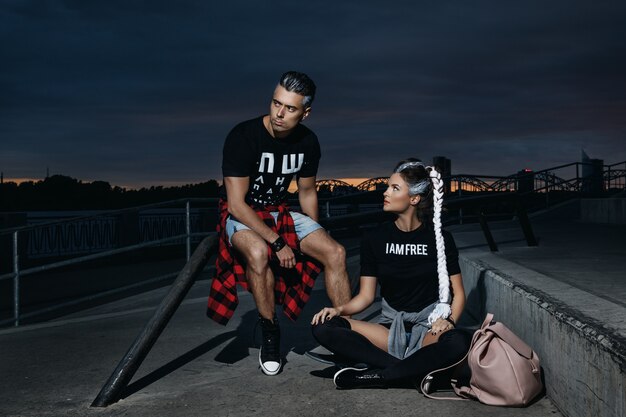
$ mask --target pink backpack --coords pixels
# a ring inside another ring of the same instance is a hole
[[[523,341],[504,325],[498,322],[492,323],[493,314],[489,313],[479,330],[474,333],[468,354],[460,361],[451,366],[431,372],[421,381],[421,389],[425,396],[435,399],[476,399],[482,403],[490,405],[507,406],[524,406],[529,404],[543,389],[539,359],[536,353]],[[428,387],[433,378],[434,374],[454,367],[462,363],[466,358],[471,372],[470,386],[457,386],[454,380],[452,385],[457,395],[463,398],[433,396],[428,393]]]

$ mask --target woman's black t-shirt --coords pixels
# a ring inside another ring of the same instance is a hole
[[[404,232],[398,229],[394,222],[388,222],[383,224],[365,235],[361,244],[361,276],[372,276],[377,278],[381,288],[381,295],[388,302],[390,306],[399,311],[417,312],[438,300],[437,252],[434,231],[431,226],[424,224],[414,231]],[[451,234],[442,230],[444,239],[448,274],[453,275],[460,273],[457,249]]]

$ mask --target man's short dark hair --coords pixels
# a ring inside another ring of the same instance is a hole
[[[288,71],[281,76],[279,84],[281,86],[290,92],[294,92],[304,96],[303,103],[304,108],[310,107],[315,97],[316,87],[314,82],[304,73],[293,71]]]

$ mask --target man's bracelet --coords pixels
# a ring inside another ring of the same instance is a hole
[[[279,236],[275,241],[270,244],[271,247],[274,252],[276,253],[278,252],[286,246],[286,243],[282,236]]]
[[[445,317],[445,320],[452,324],[455,328],[456,326],[455,322],[451,317],[447,317],[446,319]]]

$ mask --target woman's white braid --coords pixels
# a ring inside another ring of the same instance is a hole
[[[443,199],[443,183],[440,173],[433,167],[426,167],[433,185],[433,223],[435,232],[437,255],[437,267],[439,287],[439,302],[429,316],[428,321],[431,325],[439,318],[445,318],[449,317],[451,313],[450,298],[450,285],[446,259],[444,239],[442,233],[441,215]]]

